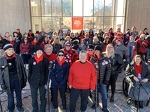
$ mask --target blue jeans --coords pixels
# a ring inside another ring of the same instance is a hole
[[[16,80],[10,80],[10,91],[8,93],[8,110],[11,112],[13,112],[15,107],[14,100],[14,92],[15,90],[17,105],[17,107],[20,108],[22,107],[22,102],[21,89],[19,81],[19,79],[14,79]]]
[[[146,62],[148,62],[148,60],[150,53],[150,49],[147,48],[146,57]]]
[[[103,84],[100,84],[100,87],[99,87],[102,98],[102,104],[103,110],[106,110],[107,108],[107,89],[106,88],[108,87]]]
[[[24,64],[28,64],[29,60],[30,60],[31,56],[30,54],[21,54],[21,56],[23,60]]]

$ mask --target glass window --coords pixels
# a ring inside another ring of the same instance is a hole
[[[31,12],[32,16],[41,16],[41,9],[40,0],[31,0]]]
[[[103,16],[103,15],[104,11],[103,13],[104,9],[104,0],[94,0],[94,16]]]
[[[61,0],[52,0],[52,15],[55,16],[62,16],[62,11],[61,4]]]
[[[42,17],[42,26],[45,30],[47,32],[51,31],[49,30],[53,28],[53,22],[51,18],[52,17]]]
[[[83,12],[84,10],[83,15],[84,16],[93,16],[93,0],[84,0],[84,7]]]
[[[63,18],[61,17],[52,17],[52,21],[53,25],[52,28],[55,30],[53,31],[58,31],[61,27],[62,29]]]
[[[116,15],[114,16],[124,16],[125,14],[125,1],[127,0],[116,0],[116,6],[115,13]]]
[[[103,29],[103,17],[94,17],[94,29],[98,29],[96,30],[100,29]]]
[[[62,0],[63,8],[63,16],[72,16],[72,0]]]
[[[113,21],[114,17],[104,17],[104,29],[103,29],[105,32],[109,32],[107,31],[111,28],[113,28],[113,23],[114,19]]]
[[[117,28],[121,28],[122,33],[124,30],[124,18],[126,17],[115,17],[114,22],[114,31],[118,30],[117,29]]]
[[[88,30],[92,28],[93,28],[94,22],[93,21],[93,17],[84,17],[83,22],[83,29]]]
[[[104,15],[107,16],[114,16],[114,12],[113,1],[115,0],[105,0],[105,10]]]
[[[63,17],[63,24],[62,22],[63,29],[71,29],[72,21],[71,22],[72,18],[70,17]]]
[[[41,31],[41,17],[32,17],[32,28],[33,32],[40,31]]]
[[[42,16],[51,16],[51,0],[41,0],[42,12]]]
[[[83,11],[82,6],[82,0],[73,0],[73,16],[82,16],[82,9]]]

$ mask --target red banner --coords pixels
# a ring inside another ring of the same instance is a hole
[[[72,19],[72,30],[82,30],[83,28],[83,18],[81,17],[75,17],[73,18]]]

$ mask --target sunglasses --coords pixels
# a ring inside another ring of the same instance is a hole
[[[60,55],[60,54],[57,56],[63,56],[65,55]]]

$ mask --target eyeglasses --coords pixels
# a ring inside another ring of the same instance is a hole
[[[59,54],[58,56],[65,56],[63,54],[61,55]]]

